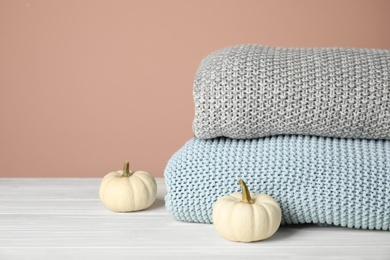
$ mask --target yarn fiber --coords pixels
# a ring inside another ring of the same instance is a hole
[[[219,197],[239,191],[237,180],[241,178],[246,182],[250,191],[254,193],[266,193],[277,200],[282,210],[282,224],[314,223],[336,225],[353,228],[390,230],[390,141],[384,140],[349,139],[329,138],[325,137],[284,135],[247,140],[220,138],[205,140],[194,138],[190,140],[172,156],[168,163],[164,173],[168,191],[165,200],[168,211],[178,220],[193,222],[212,223],[212,207]]]
[[[233,138],[254,138],[284,134],[309,135],[350,138],[390,139],[390,50],[347,48],[292,48],[272,47],[253,44],[245,44],[226,48],[216,51],[203,59],[195,76],[193,92],[195,107],[195,117],[193,123],[193,130],[197,138],[208,139],[222,136]]]

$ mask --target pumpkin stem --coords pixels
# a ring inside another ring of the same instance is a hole
[[[134,173],[130,171],[129,168],[129,161],[125,161],[124,164],[123,168],[123,172],[122,177],[128,177],[132,175]]]
[[[251,204],[255,203],[254,202],[250,195],[250,193],[245,183],[241,178],[238,182],[238,183],[241,187],[242,193],[242,198],[241,202]]]

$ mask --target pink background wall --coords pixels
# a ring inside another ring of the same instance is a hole
[[[323,0],[319,1],[301,0],[237,1],[225,0],[161,1],[157,0],[129,1],[68,0],[58,1],[44,0],[28,1],[0,0],[0,177],[102,177],[109,171],[121,169],[124,160],[130,160],[133,170],[145,170],[161,178],[167,159],[192,136],[191,126],[193,117],[192,82],[199,62],[207,54],[219,48],[242,43],[256,43],[268,45],[298,47],[361,47],[390,49],[390,1],[368,0]]]

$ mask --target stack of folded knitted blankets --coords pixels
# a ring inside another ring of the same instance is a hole
[[[267,193],[278,201],[282,210],[282,224],[312,223],[366,229],[390,230],[390,50],[346,48],[285,48],[247,44],[225,48],[212,53],[203,59],[195,76],[193,93],[195,106],[195,117],[193,123],[194,137],[173,155],[167,165],[164,173],[167,187],[166,208],[178,220],[193,222],[212,223],[212,207],[220,196],[240,191],[237,180],[243,179],[252,193]]]

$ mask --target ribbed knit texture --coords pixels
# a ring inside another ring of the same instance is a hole
[[[195,77],[193,90],[195,106],[195,116],[193,124],[194,133],[199,138],[212,138],[222,136],[234,138],[253,138],[284,134],[297,134],[351,138],[390,139],[390,50],[345,48],[291,48],[271,47],[252,44],[246,44],[222,49],[207,56],[201,63]]]
[[[169,212],[178,220],[194,222],[212,223],[212,206],[220,196],[239,191],[237,180],[241,178],[246,181],[251,193],[265,193],[275,198],[280,204],[282,211],[282,224],[309,223],[330,224],[353,228],[390,230],[390,141],[376,140],[343,139],[308,136],[275,136],[249,140],[240,140],[225,138],[218,138],[209,140],[191,139],[178,151],[170,159],[165,170],[165,178],[167,186],[166,206]]]

